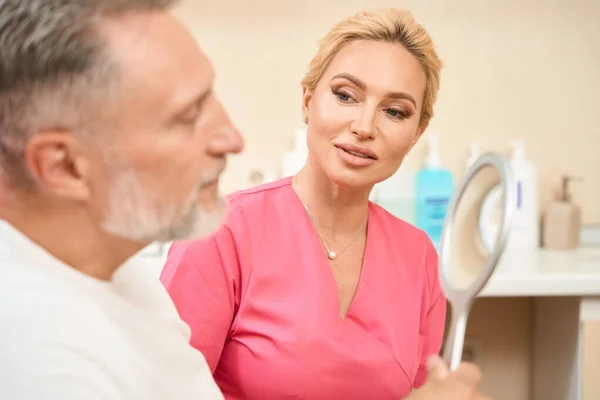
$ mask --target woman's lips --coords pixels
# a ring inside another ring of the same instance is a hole
[[[339,144],[335,145],[338,155],[348,164],[358,167],[363,167],[368,166],[374,163],[377,159],[376,154],[371,150],[363,146],[359,146],[351,144]]]

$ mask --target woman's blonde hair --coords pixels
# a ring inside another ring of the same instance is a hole
[[[347,44],[353,41],[362,40],[382,41],[400,44],[416,57],[423,69],[426,77],[426,84],[423,103],[423,108],[420,118],[420,126],[426,126],[433,115],[433,106],[436,100],[440,82],[440,71],[442,67],[442,62],[438,56],[433,42],[427,31],[417,23],[409,11],[393,8],[359,12],[358,13],[337,23],[327,35],[320,40],[318,52],[311,61],[308,71],[302,81],[303,88],[310,91],[314,90],[322,76],[336,54]]]

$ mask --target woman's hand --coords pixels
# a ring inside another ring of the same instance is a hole
[[[427,379],[421,388],[412,392],[405,400],[492,400],[478,393],[478,386],[482,378],[481,370],[475,365],[471,363],[462,363],[455,371],[450,372],[444,362],[437,356],[433,356],[428,363],[428,375]]]

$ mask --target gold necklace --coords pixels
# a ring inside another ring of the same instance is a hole
[[[362,229],[362,225],[357,231],[353,238],[349,243],[339,254],[334,251],[330,250],[320,233],[306,204],[302,199],[299,184],[296,177],[294,177],[296,189],[299,198],[316,233],[327,252],[327,256],[329,260],[333,260],[339,255],[346,251],[354,241],[355,241]]]

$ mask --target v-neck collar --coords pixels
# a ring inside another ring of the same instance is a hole
[[[368,211],[367,228],[365,246],[361,268],[359,277],[354,294],[344,317],[339,315],[341,321],[346,321],[354,319],[356,316],[356,310],[360,303],[365,288],[368,284],[368,278],[370,270],[370,259],[372,244],[372,228],[374,230],[372,206],[371,202],[368,203]],[[330,266],[331,278],[336,290],[337,306],[338,312],[340,307],[339,300],[339,290]]]
[[[355,311],[360,300],[365,286],[367,285],[372,244],[372,229],[374,229],[373,218],[373,204],[369,201],[368,205],[367,230],[364,253],[359,278],[352,299],[345,315],[343,316],[339,314],[340,306],[340,295],[338,286],[326,251],[316,229],[312,223],[309,216],[304,208],[304,204],[296,192],[293,187],[293,177],[290,177],[288,183],[294,197],[313,235],[313,245],[317,246],[321,249],[320,253],[319,262],[323,264],[323,268],[327,268],[327,278],[333,286],[335,294],[336,308],[336,315],[342,323],[355,318]]]

